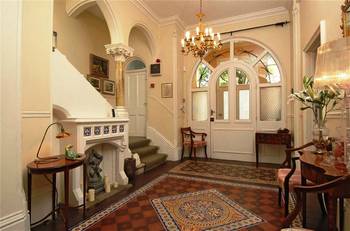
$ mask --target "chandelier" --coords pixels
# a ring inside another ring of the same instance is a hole
[[[200,12],[195,15],[199,18],[199,23],[197,27],[196,28],[195,34],[191,36],[190,31],[186,31],[185,34],[185,38],[181,40],[182,49],[182,53],[186,55],[190,53],[192,53],[194,57],[198,57],[202,58],[207,52],[208,51],[212,49],[219,49],[223,46],[222,45],[219,33],[215,34],[213,32],[212,28],[205,27],[205,25],[202,21],[202,19],[205,15],[202,12],[202,0],[200,0]]]

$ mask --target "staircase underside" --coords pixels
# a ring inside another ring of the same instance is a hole
[[[158,153],[159,148],[158,146],[150,145],[151,141],[152,140],[145,138],[147,137],[134,136],[130,136],[129,139],[129,147],[132,153],[136,153],[139,155],[141,162],[145,164],[145,171],[148,171],[164,163],[165,163],[168,154]]]

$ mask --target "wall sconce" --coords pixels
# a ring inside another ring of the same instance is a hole
[[[52,51],[54,52],[57,47],[57,32],[55,31],[53,31],[52,42]]]

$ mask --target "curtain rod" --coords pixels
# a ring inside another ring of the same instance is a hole
[[[219,33],[222,35],[229,34],[232,36],[233,33],[245,31],[250,30],[262,28],[266,27],[275,26],[279,26],[284,27],[282,26],[286,25],[290,23],[290,21],[285,21],[281,22],[269,24],[258,26],[247,28],[236,30]]]

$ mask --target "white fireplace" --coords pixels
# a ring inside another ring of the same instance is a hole
[[[112,156],[109,160],[113,161],[108,165],[112,167],[111,183],[117,183],[120,185],[124,185],[128,183],[128,179],[124,171],[124,159],[132,156],[128,147],[128,118],[102,118],[96,119],[82,118],[80,119],[67,119],[61,121],[66,130],[71,133],[70,137],[61,140],[60,149],[64,150],[65,146],[70,144],[74,145],[73,149],[79,153],[86,154],[86,151],[92,147],[101,144],[110,144]],[[70,203],[75,204],[83,204],[83,192],[82,188],[83,176],[82,167],[78,167],[70,172],[71,186],[71,190]]]

